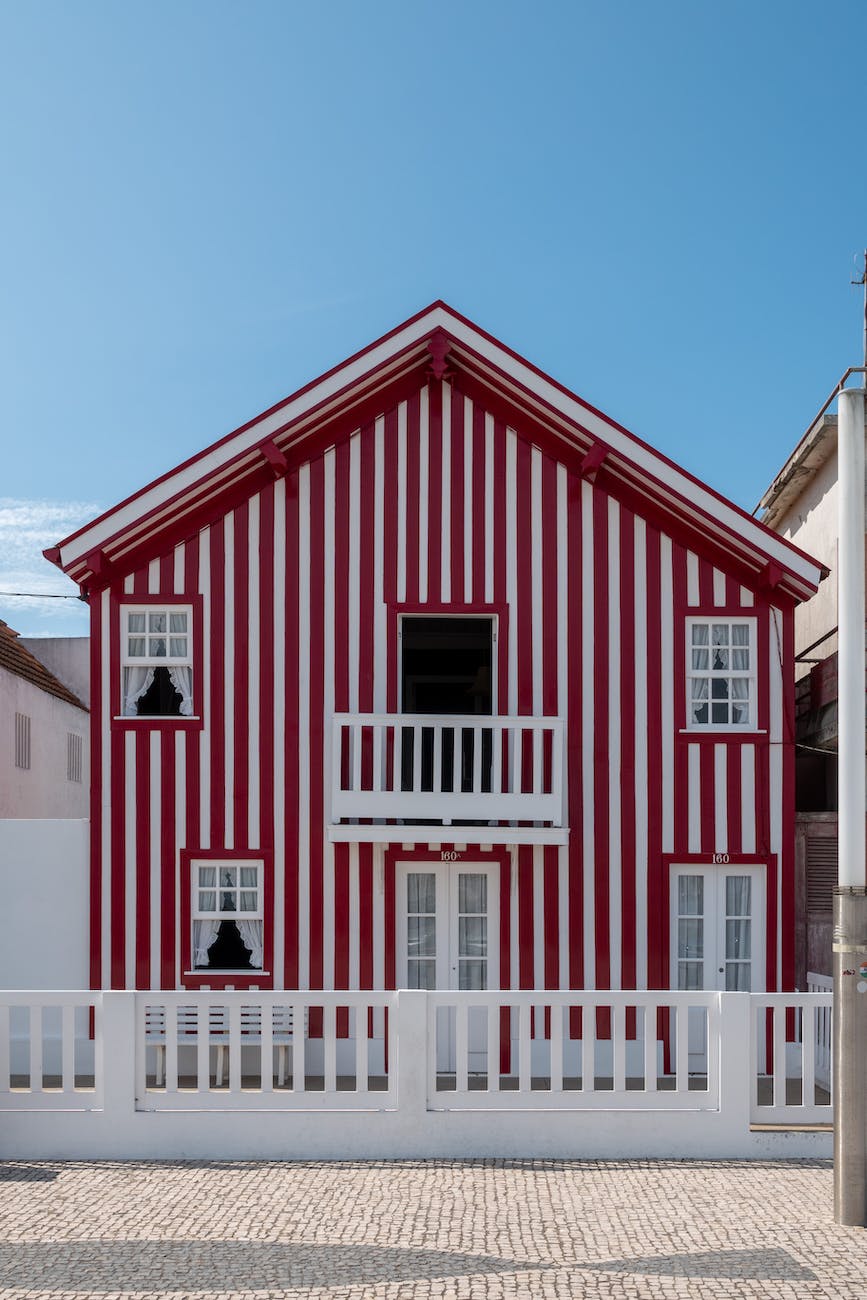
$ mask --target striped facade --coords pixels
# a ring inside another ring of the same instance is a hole
[[[405,844],[330,841],[327,831],[332,777],[331,720],[335,713],[399,713],[398,619],[401,613],[498,613],[494,713],[562,717],[565,722],[566,843],[485,844],[484,828],[456,827],[452,850],[499,865],[499,983],[502,988],[664,988],[670,985],[669,864],[727,860],[764,864],[767,875],[766,988],[791,987],[794,975],[793,596],[765,576],[748,584],[742,560],[711,544],[604,471],[591,473],[540,440],[519,409],[484,399],[459,373],[419,376],[357,425],[250,490],[243,485],[198,527],[132,566],[118,560],[91,589],[93,694],[92,977],[93,987],[243,987],[372,989],[396,986],[396,859],[440,860],[419,827],[407,827]],[[190,973],[189,861],[200,850],[259,856],[266,862],[264,974]],[[120,606],[130,598],[192,604],[198,722],[119,719]],[[690,616],[755,617],[757,726],[749,732],[687,731],[686,620]]]

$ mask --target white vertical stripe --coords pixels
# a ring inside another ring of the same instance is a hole
[[[741,747],[742,800],[742,848],[744,853],[754,853],[756,849],[755,767],[755,746],[746,744]]]
[[[349,450],[348,588],[348,624],[346,631],[348,650],[349,679],[348,710],[354,713],[359,711],[360,621],[360,581],[361,547],[360,520],[361,516],[360,487],[360,471],[361,443],[359,435],[354,435],[350,441]],[[374,562],[378,570],[380,562],[378,550]],[[370,594],[365,592],[365,600],[370,599]],[[326,549],[326,564],[329,553]]]
[[[754,606],[755,602],[754,594],[745,587],[740,587],[740,602],[742,606],[749,607]]]
[[[533,956],[534,988],[545,989],[545,944],[546,926],[544,884],[544,847],[540,845],[533,845]],[[544,1032],[544,1023],[536,1025],[536,1036],[542,1039]]]
[[[673,675],[674,671],[673,634],[673,593],[672,548],[671,540],[663,534],[660,540],[661,604],[661,719],[662,741],[662,851],[668,853],[674,851],[674,730]]]
[[[384,669],[386,659],[388,610],[384,598],[384,571],[385,567],[384,550],[384,419],[376,420],[374,431],[375,448],[374,483],[375,510],[374,525],[374,589],[372,595],[374,603],[374,661],[373,665],[374,689],[373,707],[376,712],[385,712],[387,704],[387,675]]]
[[[531,545],[532,678],[532,710],[535,715],[541,715],[543,711],[543,586],[542,563],[543,512],[542,493],[542,454],[538,448],[532,446],[530,462],[530,538],[524,543]],[[515,434],[515,444],[517,450],[517,438]]]
[[[687,563],[687,604],[692,607],[700,605],[699,565],[698,556],[689,550],[686,557]]]
[[[464,402],[464,583],[463,601],[467,603],[480,599],[482,593],[475,593],[472,587],[473,557],[473,409],[471,400],[465,397]]]
[[[451,387],[445,381],[442,386],[442,445],[441,468],[441,589],[443,602],[452,601],[451,582],[451,561],[452,539],[451,516]],[[455,599],[460,599],[460,594],[456,593]]]
[[[181,958],[183,943],[181,932],[181,891],[188,891],[191,887],[189,878],[182,879],[179,872],[180,850],[186,846],[186,754],[187,734],[179,730],[175,735],[175,851],[171,868],[175,883],[174,910],[175,940],[175,988],[181,988]]]
[[[132,594],[134,591],[134,574],[128,574],[123,581],[123,589],[125,594]]]
[[[137,767],[136,762],[136,737],[132,729],[124,732],[124,809],[125,879],[124,934],[125,971],[126,988],[133,990],[136,986],[135,955],[137,926],[136,921],[137,871],[136,816]],[[142,772],[142,779],[147,780],[147,774]]]
[[[713,595],[714,605],[718,607],[724,606],[726,602],[726,581],[725,574],[715,567],[713,570]]]
[[[232,849],[235,844],[234,807],[234,752],[236,677],[234,637],[234,591],[235,579],[234,562],[235,548],[234,544],[235,522],[234,512],[230,512],[225,516],[224,557],[225,568],[224,629],[224,711],[225,763],[225,848]]]
[[[485,602],[492,604],[494,597],[494,417],[486,412],[485,417],[485,499],[484,503],[485,517],[484,523],[485,529]],[[474,593],[474,599],[478,599],[478,593]]]
[[[359,845],[353,842],[349,847],[348,857],[349,861],[348,876],[349,891],[348,912],[348,988],[358,990],[360,982],[360,937],[359,933],[360,911],[359,856]]]
[[[584,987],[595,990],[595,892],[594,869],[595,860],[593,779],[594,765],[594,657],[595,649],[593,619],[594,595],[593,487],[586,481],[581,482],[582,577],[582,671],[581,694],[583,703],[582,714],[582,769],[584,776],[583,819],[583,913]]]
[[[516,459],[517,441],[513,431],[507,429],[505,433],[505,513],[510,525],[506,530],[506,598],[513,616],[513,624],[517,607],[517,530],[514,524],[517,514],[517,487],[516,483],[517,467]],[[509,632],[508,657],[508,706],[510,715],[517,715],[517,699],[518,675],[517,652],[518,638],[516,626],[511,626]],[[494,700],[498,697],[501,683],[497,682]],[[513,743],[510,738],[510,752]],[[517,756],[512,760],[517,764]]]
[[[260,496],[256,493],[249,502],[248,521],[248,617],[249,643],[248,666],[248,794],[246,846],[257,850],[260,845],[260,794],[261,781],[259,721],[260,715],[260,660],[261,638],[259,584],[261,515],[260,510]]]
[[[182,594],[185,590],[185,545],[182,543],[174,548],[174,566],[173,570],[174,588],[174,594]]]
[[[621,732],[621,713],[622,707],[620,673],[621,668],[620,577],[620,506],[613,498],[609,496],[608,503],[608,733],[609,753],[608,776],[608,815],[609,837],[608,855],[610,988],[622,988],[622,838],[621,779],[622,775]]]
[[[714,744],[714,792],[715,826],[714,852],[721,853],[728,852],[727,777],[727,746],[723,744]]]
[[[407,402],[401,402],[398,407],[397,436],[397,601],[403,603],[406,599],[406,532],[407,508]]]
[[[160,733],[154,730],[149,737],[149,778],[150,786],[149,835],[149,893],[150,937],[149,987],[156,990],[160,987],[161,878],[161,831],[162,819],[161,796],[161,752]]]
[[[308,463],[299,468],[298,483],[299,529],[298,562],[299,605],[298,614],[299,638],[299,678],[298,682],[299,720],[298,739],[299,751],[298,866],[298,976],[300,989],[309,989],[309,913],[310,781],[309,756],[310,672],[310,472]]]
[[[149,594],[156,594],[160,593],[160,563],[159,559],[153,559],[148,566],[148,590]]]
[[[688,845],[690,853],[697,853],[701,851],[701,781],[700,744],[689,744],[688,749]]]
[[[418,508],[418,537],[419,553],[418,557],[419,589],[419,598],[422,603],[428,599],[428,532],[429,528],[428,511],[429,465],[429,396],[427,386],[421,390],[418,457],[419,469]]]
[[[198,589],[203,598],[203,644],[198,649],[199,660],[197,667],[202,673],[202,693],[204,716],[202,729],[199,733],[200,804],[199,819],[199,846],[188,846],[206,849],[210,847],[210,758],[212,738],[211,657],[209,651],[211,644],[210,557],[210,529],[205,527],[199,535]]]
[[[326,724],[334,713],[335,559],[335,454],[333,449],[325,453],[323,460],[324,474],[324,524],[323,529],[324,563],[323,567],[324,583],[323,601],[324,611],[323,645],[324,661],[324,692],[323,707],[325,722],[323,749],[323,767],[317,778],[322,781],[324,790],[328,791],[331,774],[332,729]],[[334,862],[334,846],[325,835],[323,846],[323,988],[334,989],[335,897]],[[357,701],[357,670],[356,666],[356,697]]]
[[[106,588],[98,598],[101,606],[100,655],[101,680],[99,684],[101,708],[101,806],[100,810],[102,863],[101,884],[102,888],[101,905],[100,983],[103,988],[111,985],[111,868],[112,864],[111,841],[112,806],[111,791],[111,702],[110,635],[113,613],[110,601],[110,592]],[[91,827],[91,833],[95,833],[95,828]]]
[[[273,811],[274,815],[274,928],[273,983],[275,988],[283,988],[285,979],[285,881],[286,863],[285,840],[286,810],[285,757],[286,701],[290,684],[285,681],[286,646],[286,479],[276,480],[274,491],[274,533],[273,542],[274,564],[274,771]],[[271,540],[264,538],[264,545],[271,545]]]
[[[635,647],[635,765],[634,786],[635,792],[636,982],[638,989],[647,988],[648,858],[648,743],[647,720],[647,561],[645,521],[636,516],[634,539],[635,561],[634,573]]]

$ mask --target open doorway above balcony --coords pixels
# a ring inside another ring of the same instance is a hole
[[[408,714],[465,715],[490,715],[493,711],[494,619],[490,617],[446,616],[403,616],[400,621],[401,665],[401,711]]]

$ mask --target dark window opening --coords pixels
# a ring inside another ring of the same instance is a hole
[[[487,618],[437,617],[403,617],[401,624],[402,662],[402,712],[442,717],[493,714],[492,676],[493,662],[493,619]],[[474,746],[480,744],[480,771],[482,792],[491,792],[493,733],[487,727],[477,739],[469,727],[443,730],[438,790],[445,792],[471,792],[476,758]],[[434,789],[435,759],[433,730],[422,729],[420,790],[427,793]],[[402,790],[414,789],[414,733],[408,728],[403,730],[401,754]]]
[[[837,811],[837,756],[821,754],[799,748],[796,752],[796,807],[799,812]]]
[[[244,945],[237,925],[234,921],[228,920],[220,923],[218,935],[215,941],[208,950],[209,961],[207,967],[197,967],[197,969],[224,970],[254,970],[250,963],[251,950]]]
[[[404,617],[401,621],[402,663],[402,708],[405,713],[456,714],[492,714],[493,620],[489,618],[433,617]]]
[[[180,716],[183,699],[170,680],[169,671],[166,667],[157,667],[154,672],[154,679],[147,691],[137,700],[137,716]]]

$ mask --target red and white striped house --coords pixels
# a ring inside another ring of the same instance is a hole
[[[793,611],[820,583],[822,567],[445,305],[438,303],[90,523],[48,553],[88,594],[92,620],[92,800],[91,977],[94,988],[373,989],[403,987],[538,989],[791,988],[794,974]]]

